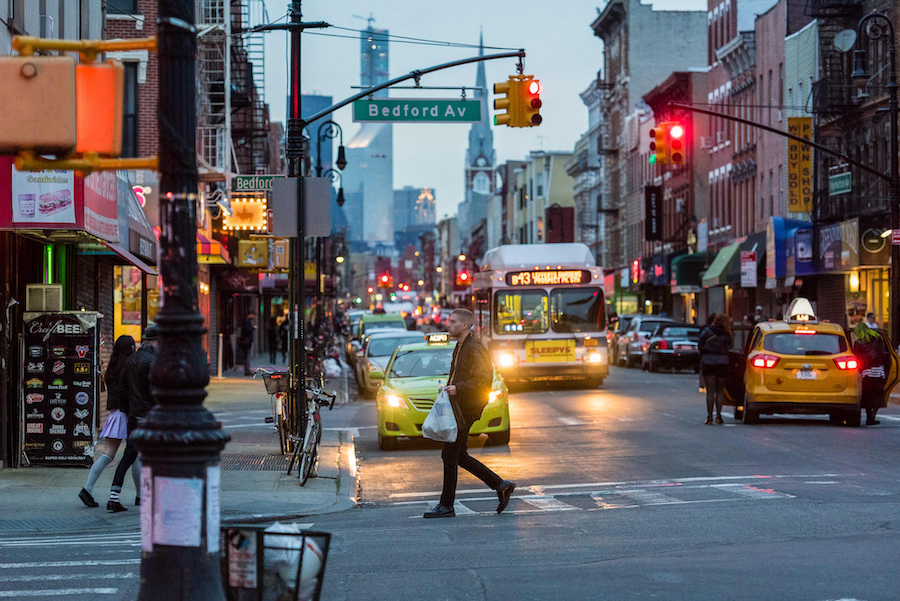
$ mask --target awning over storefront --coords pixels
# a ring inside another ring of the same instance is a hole
[[[741,253],[745,251],[756,252],[756,258],[757,272],[756,276],[757,286],[760,279],[765,282],[766,252],[766,232],[759,232],[747,236],[745,240],[740,246],[735,259],[730,264],[727,273],[726,283],[735,286],[741,286],[742,276]]]
[[[198,232],[197,235],[197,247],[198,263],[203,264],[229,264],[229,259],[227,249],[218,241],[210,239]]]
[[[727,281],[728,270],[734,258],[741,246],[740,242],[725,247],[720,250],[702,278],[702,285],[706,288],[725,285]]]
[[[695,253],[697,254],[682,255],[675,257],[671,262],[671,278],[670,282],[671,286],[671,292],[674,294],[687,294],[701,292],[703,291],[702,274],[706,268],[706,264],[707,258],[705,253]]]
[[[105,246],[130,264],[149,275],[158,275],[158,272],[128,250],[124,247],[118,244],[102,241]]]

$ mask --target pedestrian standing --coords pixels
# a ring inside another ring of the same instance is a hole
[[[878,410],[881,406],[884,394],[884,389],[886,381],[886,372],[885,368],[888,363],[888,352],[881,337],[865,323],[858,323],[854,329],[857,339],[853,346],[853,352],[860,362],[861,385],[862,389],[861,402],[861,408],[865,409],[867,416],[866,425],[876,425],[881,422],[875,419]]]
[[[702,394],[706,394],[707,390],[704,378],[703,361],[702,362],[703,352],[698,340],[698,349],[700,356],[699,386],[699,392]],[[708,315],[705,326],[701,331],[701,338],[706,329],[711,327],[715,318],[716,314],[713,313]]]
[[[729,364],[729,351],[732,345],[733,339],[727,316],[723,314],[716,314],[711,327],[705,329],[701,334],[699,341],[699,347],[704,352],[701,359],[706,387],[706,400],[708,416],[705,422],[708,426],[713,424],[713,407],[716,411],[715,423],[720,424],[724,423],[721,414],[724,398],[724,390]]]
[[[289,331],[290,331],[288,318],[285,316],[279,327],[278,331],[280,340],[280,347],[282,355],[282,361],[286,363],[289,346]]]
[[[866,325],[870,328],[874,330],[880,329],[878,323],[876,320],[876,316],[874,312],[869,312],[866,316]]]
[[[269,319],[266,328],[266,332],[270,363],[275,364],[277,359],[278,343],[278,326],[276,318],[274,316]]]
[[[471,334],[470,329],[474,323],[474,315],[468,309],[454,309],[447,321],[447,332],[458,341],[452,358],[448,384],[445,389],[449,396],[457,422],[458,432],[456,441],[445,443],[442,451],[443,469],[443,488],[439,505],[424,514],[425,518],[455,517],[454,505],[458,474],[458,467],[462,467],[477,477],[498,494],[499,502],[496,513],[501,513],[507,506],[517,484],[503,479],[467,453],[467,441],[469,430],[480,417],[489,399],[493,377],[493,368],[489,353]]]
[[[254,325],[255,314],[252,310],[245,317],[243,321],[239,341],[239,346],[244,356],[243,360],[244,372],[244,376],[252,376],[250,366],[250,353],[254,337],[255,326]]]
[[[85,484],[78,496],[87,507],[98,507],[98,503],[94,499],[92,495],[94,486],[103,470],[112,462],[122,441],[127,438],[127,415],[122,410],[122,400],[127,393],[124,375],[124,367],[127,360],[135,351],[135,341],[131,336],[123,335],[116,340],[104,378],[107,392],[107,409],[109,413],[99,436],[104,439],[104,449],[102,455],[95,461],[90,470]]]
[[[149,325],[144,332],[141,347],[126,360],[124,368],[125,392],[123,405],[126,405],[128,439],[123,457],[118,466],[112,484],[107,510],[113,512],[120,512],[128,510],[120,501],[120,495],[126,472],[130,467],[136,490],[135,506],[140,505],[140,477],[141,465],[136,447],[131,438],[131,434],[138,427],[138,421],[146,416],[154,404],[150,384],[150,371],[157,357],[158,329],[155,325]]]

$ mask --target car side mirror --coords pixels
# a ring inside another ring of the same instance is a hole
[[[372,380],[384,380],[384,374],[382,371],[378,370],[374,370],[369,372],[369,379]]]

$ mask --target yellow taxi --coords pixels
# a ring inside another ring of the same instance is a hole
[[[757,423],[760,415],[779,413],[828,414],[832,423],[859,426],[861,421],[860,404],[861,391],[859,362],[852,352],[851,342],[841,325],[818,321],[808,299],[798,298],[792,302],[785,320],[762,322],[753,327],[742,352],[733,357],[726,393],[726,404],[735,405],[735,418],[746,424]],[[898,379],[897,354],[891,349],[894,359],[888,375],[884,398],[885,402]],[[883,331],[875,330],[882,336],[887,337]]]
[[[445,333],[427,334],[425,342],[400,345],[394,352],[384,372],[374,371],[369,373],[370,379],[384,381],[377,395],[377,422],[379,447],[383,450],[396,449],[399,438],[422,438],[422,425],[438,394],[440,387],[446,384],[456,343]],[[502,378],[495,369],[489,401],[480,419],[470,428],[470,435],[488,434],[488,444],[499,445],[509,444],[510,428],[508,390]]]

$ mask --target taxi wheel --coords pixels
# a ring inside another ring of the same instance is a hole
[[[849,427],[859,427],[861,424],[861,413],[859,409],[854,411],[850,411],[845,414],[844,420],[845,424]]]
[[[655,359],[655,357],[651,354],[649,359],[648,366],[648,370],[653,373],[658,373],[660,368],[659,361]]]
[[[499,432],[495,432],[488,434],[488,443],[492,446],[497,446],[508,445],[510,441],[510,430],[509,429]]]
[[[627,356],[626,363],[626,367],[629,368],[634,368],[636,363],[636,359],[632,356],[630,354]]]
[[[742,419],[744,424],[759,424],[759,411],[751,410],[747,397],[745,395],[744,404],[744,409]]]
[[[587,389],[595,389],[603,385],[604,378],[600,377],[596,377],[594,378],[589,378],[585,381],[585,385]]]
[[[385,451],[392,451],[397,449],[398,443],[397,438],[393,437],[382,436],[380,433],[378,436],[378,443],[380,450]]]

